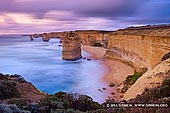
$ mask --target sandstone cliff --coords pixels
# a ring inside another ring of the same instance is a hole
[[[128,28],[116,31],[109,35],[108,48],[109,50],[107,51],[105,56],[108,57],[124,61],[125,62],[132,64],[135,67],[145,67],[149,69],[153,68],[155,65],[159,63],[164,56],[166,54],[170,52],[170,26],[169,25],[165,26],[153,26],[149,27],[149,26],[142,27],[138,27]]]
[[[125,62],[131,63],[133,66],[138,67],[145,67],[149,69],[153,68],[154,66],[160,62],[162,58],[165,54],[169,53],[170,49],[170,36],[152,36],[134,35],[117,35],[113,34],[109,36],[108,48],[109,50],[107,51],[105,56],[108,57],[121,60]]]
[[[107,31],[95,30],[77,30],[74,32],[78,33],[81,39],[83,45],[88,45],[92,46],[96,44],[97,43],[101,45],[101,46],[106,48],[107,46],[109,35],[110,32],[111,34],[111,31]]]
[[[139,94],[143,94],[142,93],[145,89],[146,88],[152,88],[160,85],[163,80],[167,77],[169,77],[170,67],[170,25],[161,25],[157,26],[149,26],[135,27],[131,27],[124,29],[118,30],[114,32],[109,35],[108,46],[108,50],[106,51],[105,58],[110,58],[118,60],[123,62],[131,66],[136,70],[140,69],[141,68],[146,68],[149,70],[137,80],[134,85],[131,86],[127,91],[124,96],[124,99],[127,100],[134,98]]]

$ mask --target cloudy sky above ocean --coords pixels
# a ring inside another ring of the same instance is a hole
[[[130,26],[142,25],[155,24],[165,24],[170,23],[170,0],[0,0],[0,34],[7,33],[28,33],[41,32],[60,31],[80,29],[94,29],[113,30]]]

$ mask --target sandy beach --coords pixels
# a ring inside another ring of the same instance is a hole
[[[124,81],[126,77],[134,72],[133,68],[130,67],[120,62],[113,60],[108,59],[104,59],[103,57],[106,51],[106,49],[101,47],[95,47],[82,45],[82,49],[87,52],[91,53],[92,55],[87,58],[90,58],[95,60],[99,60],[101,65],[103,65],[104,68],[106,68],[106,70],[104,70],[106,74],[104,76],[103,74],[103,79],[108,85],[108,87],[106,89],[108,98],[111,98],[109,97],[116,99],[114,100],[118,100],[122,99],[119,97],[124,94],[122,94],[118,93],[116,89],[117,89],[118,85],[123,81]],[[114,87],[110,87],[109,84],[111,84],[112,82],[115,86]]]

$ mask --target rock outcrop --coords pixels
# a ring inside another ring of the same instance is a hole
[[[67,60],[76,60],[82,58],[81,51],[81,40],[78,34],[74,32],[68,32],[64,34],[63,33],[62,40],[62,45],[63,43],[62,48],[63,46],[62,51],[62,59]]]

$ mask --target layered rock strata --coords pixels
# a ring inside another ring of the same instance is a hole
[[[164,56],[165,55],[170,51],[170,36],[153,36],[135,35],[117,35],[113,34],[109,36],[108,49],[105,55],[105,57],[112,58],[124,61],[129,63],[136,67],[144,67],[150,69],[152,69],[155,65],[159,63]]]

